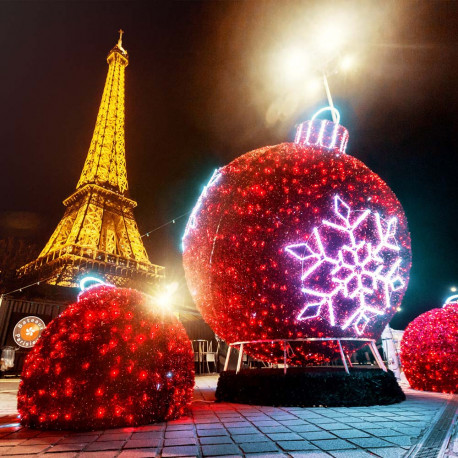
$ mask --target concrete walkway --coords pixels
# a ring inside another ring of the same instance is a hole
[[[213,398],[218,376],[202,376],[196,378],[196,386],[191,415],[175,421],[133,428],[125,428],[85,433],[49,432],[21,428],[18,422],[15,397],[18,381],[0,380],[0,455],[13,457],[50,455],[56,458],[85,457],[113,457],[238,456],[337,457],[365,457],[374,456],[386,458],[413,457],[458,456],[458,441],[454,434],[452,422],[456,415],[458,396],[419,392],[406,389],[407,401],[397,405],[354,408],[281,408],[222,403],[215,403]]]

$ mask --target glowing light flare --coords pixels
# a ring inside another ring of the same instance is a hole
[[[296,81],[304,79],[310,69],[310,59],[304,47],[296,46],[292,46],[285,49],[277,56],[277,71],[280,71],[283,79],[287,83],[292,83]]]
[[[339,66],[342,71],[347,72],[355,68],[356,64],[356,57],[353,55],[345,55],[340,61]]]
[[[404,287],[404,282],[398,274],[402,258],[386,259],[385,252],[398,252],[399,248],[395,239],[397,218],[392,218],[383,225],[379,213],[372,214],[370,210],[354,212],[337,194],[334,198],[334,221],[324,220],[319,228],[314,228],[308,242],[290,245],[285,248],[286,252],[302,262],[301,291],[310,299],[297,316],[298,321],[320,317],[328,319],[332,326],[338,325],[344,330],[352,324],[357,334],[361,335],[372,318],[385,313],[384,309],[391,309],[391,293]],[[354,303],[354,310],[350,317],[336,322],[336,310],[341,299],[351,299]],[[366,232],[370,215],[376,228],[376,235],[369,239],[357,237]],[[317,271],[319,275],[327,275],[322,283],[331,284],[331,289],[325,290],[315,286]],[[335,251],[337,243],[342,243],[336,255],[328,255],[323,239]],[[334,236],[327,231],[325,235],[321,235],[326,226],[333,229],[338,235]],[[379,300],[375,293],[383,291],[384,303],[379,305]],[[368,296],[377,298],[368,302]],[[326,314],[322,314],[323,305],[326,309]]]
[[[175,294],[178,290],[179,286],[178,282],[173,282],[166,285],[157,293],[153,297],[156,304],[163,308],[171,308],[173,304],[173,298]]]

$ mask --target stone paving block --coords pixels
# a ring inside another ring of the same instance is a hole
[[[361,431],[357,429],[348,429],[344,430],[339,430],[334,432],[335,435],[339,437],[344,439],[353,438],[357,438],[370,437],[368,433]]]
[[[135,426],[135,431],[138,432],[160,431],[161,431],[165,430],[166,425],[164,424],[147,425],[136,427]],[[184,421],[183,419],[180,421]]]
[[[26,438],[22,438],[12,439],[7,438],[5,439],[0,439],[0,447],[7,447],[19,445],[27,440]]]
[[[78,456],[83,456],[78,452],[64,452],[60,453],[54,453],[49,455],[49,458],[74,458]],[[27,457],[28,458],[33,458],[34,455],[21,455],[17,456],[16,454],[15,458]],[[43,453],[39,455],[40,457],[44,456],[48,453],[46,452]]]
[[[331,456],[335,457],[336,458],[360,458],[373,457],[373,455],[362,450],[353,450],[349,451],[334,451],[330,452]]]
[[[130,438],[132,440],[142,440],[159,439],[163,437],[165,433],[161,432],[157,432],[154,431],[150,432],[134,432]],[[170,435],[170,437],[182,437],[185,435],[189,435],[189,434],[186,430],[185,432],[181,431],[175,432],[177,431],[172,431],[170,432],[165,432],[166,436],[164,437],[169,437],[166,435]],[[190,435],[193,435],[192,431]]]
[[[100,442],[93,442],[87,445],[87,446],[84,451],[94,451],[115,450],[120,450],[123,446],[125,443],[125,441],[102,441]]]
[[[319,425],[320,427],[329,431],[341,430],[348,429],[352,429],[353,427],[353,425],[349,425],[342,423],[338,423],[334,424],[321,424]]]
[[[253,421],[254,426],[259,427],[267,427],[280,426],[282,425],[278,422],[274,420],[262,420],[260,421]]]
[[[4,456],[25,455],[30,454],[37,454],[44,451],[45,450],[50,446],[48,445],[41,445],[23,446],[19,445],[10,448],[2,449],[1,453]]]
[[[133,435],[130,433],[118,433],[116,434],[103,434],[96,439],[98,441],[106,441],[121,440],[126,441]],[[88,437],[95,437],[93,436],[85,436]]]
[[[171,425],[167,425],[166,430],[167,431],[177,431],[188,430],[192,430],[194,429],[194,425],[192,424],[175,424]]]
[[[406,435],[417,437],[421,434],[422,430],[422,429],[415,428],[403,427],[396,425],[392,425],[394,426],[390,426],[390,429],[400,432]]]
[[[281,421],[280,423],[285,426],[295,426],[309,424],[304,421],[305,420],[299,419],[294,419],[296,420],[291,420]]]
[[[306,432],[300,433],[300,436],[305,439],[308,440],[330,439],[336,439],[335,435],[328,433],[330,432],[324,431],[321,431],[317,432]]]
[[[89,443],[94,441],[98,439],[98,436],[94,435],[83,436],[77,435],[70,435],[70,436],[63,438],[59,441],[59,444],[84,443]]]
[[[171,447],[164,447],[162,450],[162,456],[165,457],[188,456],[197,456],[198,454],[198,450],[197,446],[175,446]]]
[[[267,440],[266,436],[258,433],[259,434],[247,434],[233,435],[231,436],[233,441],[237,443],[246,443],[263,442]]]
[[[176,438],[189,437],[195,437],[195,432],[192,430],[185,430],[181,431],[166,431],[165,434],[165,438],[168,439]],[[155,436],[155,438],[160,437],[162,436]],[[148,436],[143,437],[146,439],[147,437]],[[134,435],[132,438],[135,439]]]
[[[246,453],[257,453],[274,452],[279,450],[273,442],[256,442],[254,443],[244,443],[240,444],[240,448]]]
[[[305,441],[306,440],[302,440],[300,441],[278,441],[277,444],[279,446],[284,450],[287,451],[301,451],[314,450],[318,450],[318,448],[309,442]]]
[[[80,451],[88,445],[88,443],[70,443],[68,444],[58,444],[47,450],[47,453],[68,452],[76,451]]]
[[[77,456],[87,458],[113,458],[113,455],[116,455],[117,452],[109,451],[94,451],[92,452],[83,452]],[[58,454],[57,456],[53,457],[54,458],[60,458]]]
[[[339,424],[339,423],[332,419],[324,417],[320,418],[319,418],[308,420],[308,421],[314,424],[320,425],[323,424],[330,425]]]
[[[139,440],[129,440],[125,443],[123,448],[125,449],[140,448],[152,448],[157,447],[161,443],[161,439],[143,439]]]
[[[402,458],[407,452],[407,450],[397,447],[393,447],[395,448],[373,448],[367,450],[383,458]]]
[[[202,424],[196,425],[196,429],[198,430],[209,429],[224,429],[224,425],[223,425],[219,423],[213,423],[209,424]]]
[[[41,437],[36,436],[38,437],[34,437],[27,439],[26,439],[22,442],[21,443],[22,446],[39,445],[47,445],[45,444],[51,445],[55,444],[61,441],[61,437],[57,436]]]
[[[251,423],[247,421],[232,422],[227,422],[223,421],[223,425],[227,428],[239,428],[252,426],[252,424]]]
[[[374,437],[369,437],[367,438],[354,438],[348,439],[350,442],[355,444],[363,448],[382,447],[389,447],[393,444],[382,439]]]
[[[295,432],[319,432],[324,430],[316,426],[308,424],[303,424],[305,425],[296,425],[288,426],[288,429]]]
[[[350,443],[345,440],[339,439],[332,439],[328,440],[317,440],[311,441],[311,443],[326,451],[337,450],[350,449],[357,448],[354,444]]]
[[[227,431],[225,429],[217,428],[215,429],[210,429],[198,430],[197,433],[199,437],[218,436],[223,436],[227,435]]]
[[[317,452],[312,451],[306,452],[308,451],[305,452],[291,453],[289,455],[294,458],[320,458],[331,457],[331,455],[325,452],[321,451],[315,451]]]
[[[402,436],[406,435],[402,433],[401,432],[386,428],[381,428],[383,429],[367,429],[368,433],[375,436],[385,438],[383,437],[398,436]]]
[[[140,448],[142,449],[123,450],[119,456],[118,454],[118,458],[152,458],[156,456],[156,448]]]
[[[272,453],[268,453],[265,452],[261,453],[247,453],[243,456],[248,457],[253,457],[272,458],[289,458],[289,455],[284,454],[279,452]]]
[[[271,439],[275,441],[279,441],[281,440],[285,441],[294,440],[301,440],[304,438],[302,437],[296,433],[289,432],[287,433],[275,433],[267,434],[267,436]]]
[[[184,438],[165,439],[164,444],[164,446],[169,446],[188,445],[196,445],[197,441],[198,440],[194,437],[182,437]]]
[[[253,427],[248,427],[244,428],[229,428],[227,429],[229,433],[229,434],[233,435],[248,434],[255,434],[259,433],[259,430],[257,428]]]
[[[200,436],[199,441],[202,445],[221,444],[232,444],[233,442],[230,436],[210,436],[208,437],[201,437]]]
[[[240,449],[234,444],[218,444],[214,445],[202,445],[202,456],[217,456],[235,454],[240,454]]]
[[[291,431],[286,427],[282,426],[274,426],[272,427],[259,427],[259,430],[266,434],[277,433],[287,433]]]
[[[409,448],[412,444],[412,440],[410,437],[404,436],[389,436],[391,437],[386,437],[386,441],[399,446],[409,446]]]

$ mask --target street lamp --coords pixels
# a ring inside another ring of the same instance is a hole
[[[343,55],[342,50],[350,38],[351,32],[347,21],[343,20],[339,22],[323,22],[316,30],[315,36],[316,38],[309,47],[303,44],[299,46],[297,45],[284,49],[281,55],[281,71],[285,80],[291,83],[298,80],[304,80],[308,74],[316,73],[319,70],[321,74],[321,82],[324,86],[328,102],[328,104],[331,108],[333,122],[337,123],[337,113],[335,109],[328,81],[328,77],[341,71],[347,72],[355,67],[356,59],[354,55],[347,54]],[[317,86],[317,82],[315,78],[307,85],[307,89],[311,92],[316,90]]]

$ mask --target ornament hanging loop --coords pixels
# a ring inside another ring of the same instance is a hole
[[[326,111],[331,111],[333,119],[333,123],[340,124],[340,114],[338,110],[333,106],[326,106],[328,107],[324,107],[319,110],[313,115],[311,119],[312,121],[318,116],[322,113]]]
[[[80,281],[79,285],[81,292],[83,292],[94,287],[101,286],[101,285],[113,287],[114,285],[108,283],[96,277],[88,276],[89,277],[85,277]]]

